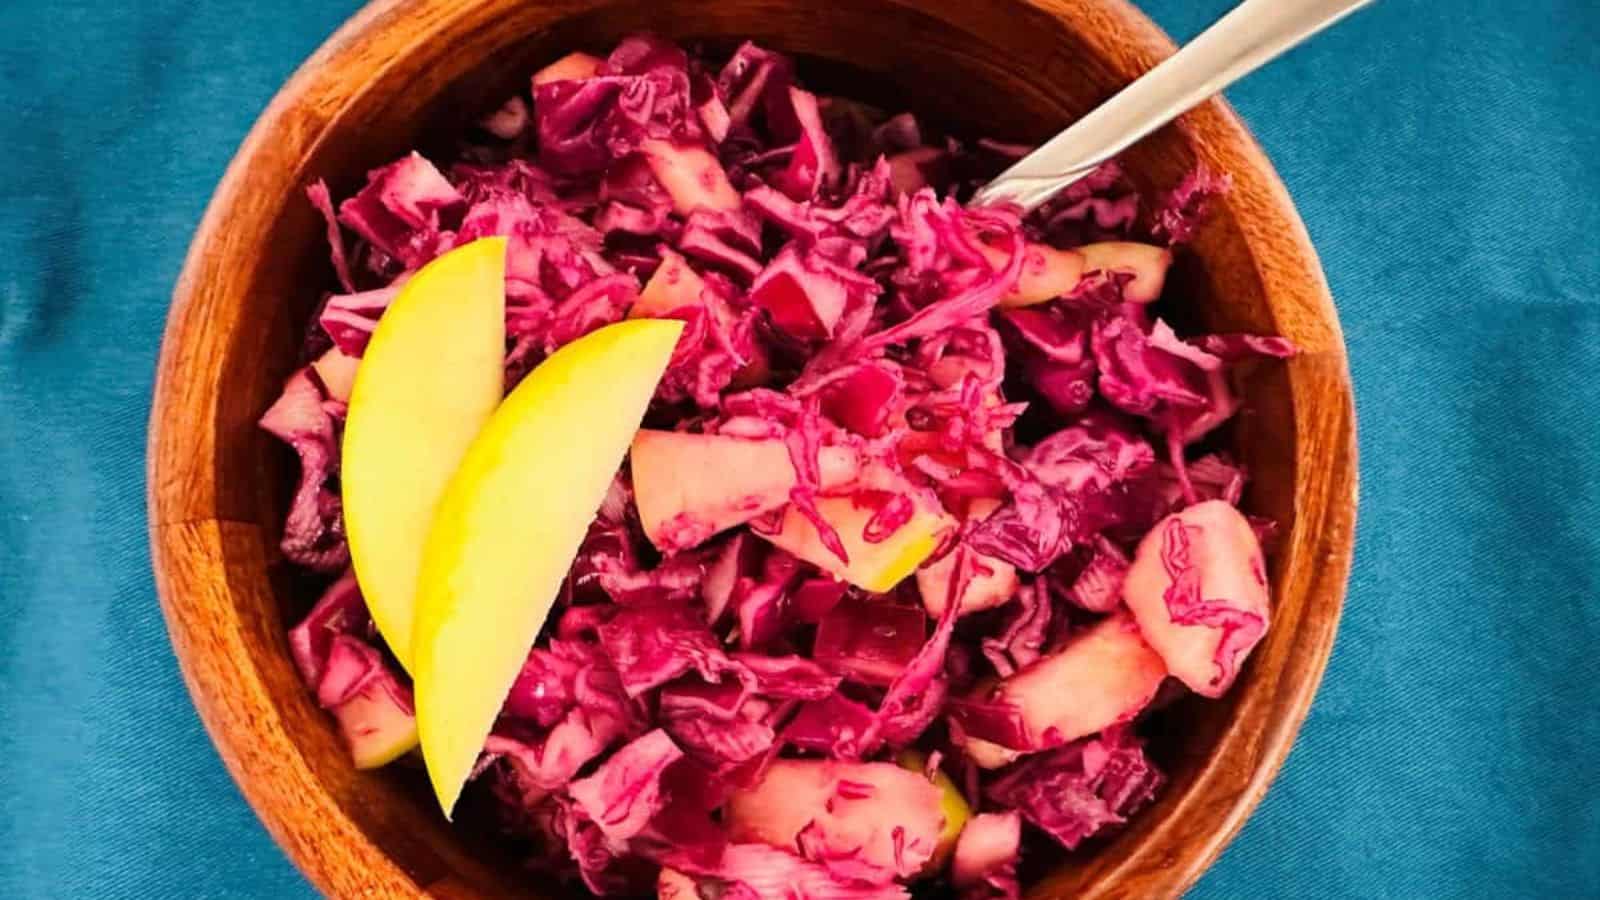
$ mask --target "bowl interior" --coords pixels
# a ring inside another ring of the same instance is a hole
[[[801,76],[817,89],[917,113],[957,134],[1036,142],[1090,108],[1167,50],[1158,32],[1121,4],[960,0],[910,5],[884,0],[829,4],[676,0],[619,3],[409,0],[370,7],[297,76],[241,152],[195,245],[165,349],[152,442],[152,504],[158,572],[180,656],[215,738],[250,798],[298,863],[325,889],[342,893],[363,883],[286,812],[299,801],[252,773],[251,725],[206,711],[239,690],[207,682],[246,671],[303,778],[299,790],[322,791],[349,827],[322,841],[364,840],[412,883],[442,897],[538,893],[537,885],[486,836],[442,825],[418,771],[356,772],[289,662],[283,630],[307,610],[317,587],[277,563],[274,548],[294,471],[293,457],[254,424],[293,367],[307,318],[332,279],[321,221],[302,197],[305,184],[326,177],[337,198],[359,187],[364,172],[412,148],[448,156],[454,133],[518,89],[536,67],[571,49],[604,50],[629,31],[651,30],[679,40],[727,47],[744,38],[802,56]],[[1151,726],[1155,754],[1172,779],[1159,801],[1119,834],[1076,853],[1052,857],[1036,896],[1116,895],[1138,882],[1154,894],[1175,892],[1195,876],[1237,826],[1281,759],[1325,660],[1342,588],[1348,534],[1322,527],[1330,503],[1351,489],[1313,470],[1349,447],[1349,404],[1337,328],[1309,247],[1269,247],[1275,229],[1303,245],[1299,225],[1264,161],[1227,111],[1214,103],[1141,143],[1123,161],[1144,189],[1170,187],[1199,161],[1234,176],[1238,187],[1175,268],[1167,314],[1184,326],[1288,335],[1308,351],[1288,366],[1265,366],[1244,383],[1247,409],[1220,440],[1253,474],[1246,509],[1279,521],[1285,536],[1271,556],[1276,622],[1231,695],[1217,702],[1187,698],[1157,716]],[[221,652],[185,636],[181,618],[197,582],[172,566],[190,539],[215,550],[215,614],[238,622],[239,647],[214,670],[197,658]],[[1310,408],[1333,385],[1329,409]]]

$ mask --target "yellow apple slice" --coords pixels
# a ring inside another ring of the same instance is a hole
[[[415,628],[412,638],[417,719],[424,759],[441,806],[448,817],[569,568],[582,539],[621,464],[684,325],[679,320],[638,319],[602,328],[558,350],[527,376],[508,397],[471,446],[441,499],[423,551]]]
[[[341,478],[345,525],[357,580],[381,635],[402,665],[412,671],[411,640],[416,587],[422,548],[440,498],[470,444],[492,415],[503,394],[505,237],[478,240],[441,255],[408,280],[383,314],[355,372],[343,440]]]
[[[961,792],[947,774],[941,769],[936,769],[931,783],[940,791],[940,808],[944,818],[944,825],[936,850],[921,874],[926,875],[934,874],[945,865],[954,849],[961,833],[972,813],[970,806]],[[902,768],[921,774],[927,770],[927,758],[919,752],[908,750],[898,755],[895,760]]]
[[[822,519],[836,530],[849,561],[842,561],[827,548],[812,521],[792,505],[786,508],[778,530],[772,533],[756,530],[758,535],[795,556],[813,564],[837,578],[874,593],[888,592],[918,568],[937,548],[943,532],[954,525],[947,515],[920,504],[912,518],[882,541],[874,543],[866,540],[862,533],[875,514],[875,509],[859,505],[850,496],[818,498],[816,505]]]
[[[357,357],[347,356],[335,345],[310,364],[323,383],[330,399],[348,404],[360,361]]]
[[[394,674],[387,672],[333,711],[357,769],[381,768],[417,746],[418,740],[414,715],[395,696],[405,688],[399,686]]]

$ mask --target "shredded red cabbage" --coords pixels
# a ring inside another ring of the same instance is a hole
[[[1002,807],[1017,810],[1027,820],[1070,850],[1106,826],[1119,824],[1153,797],[1163,778],[1145,756],[1142,743],[1124,728],[1111,728],[1101,735],[1028,757],[987,786],[984,796]]]
[[[365,185],[338,205],[321,181],[307,195],[326,221],[335,290],[324,301],[306,343],[307,360],[260,422],[300,457],[280,548],[289,562],[338,578],[289,637],[295,663],[323,707],[409,723],[410,687],[381,646],[348,563],[339,498],[339,435],[353,375],[372,332],[407,277],[442,252],[484,235],[507,235],[507,386],[560,346],[623,317],[670,317],[687,323],[633,451],[581,545],[546,631],[531,649],[481,757],[473,787],[542,865],[594,894],[782,900],[905,898],[911,881],[940,873],[965,900],[1016,899],[1024,822],[1069,848],[1133,815],[1162,784],[1135,732],[1164,679],[1212,697],[1228,687],[1268,624],[1268,583],[1259,540],[1273,525],[1237,512],[1246,473],[1200,446],[1240,408],[1233,367],[1294,355],[1294,345],[1276,336],[1176,333],[1166,271],[1228,184],[1225,174],[1196,171],[1148,206],[1110,162],[1034,213],[961,205],[973,189],[1029,148],[946,136],[915,118],[804,90],[791,59],[747,42],[721,60],[645,35],[627,38],[603,58],[575,52],[537,72],[527,92],[494,100],[449,166],[413,153],[369,173]],[[931,773],[949,772],[976,809],[953,843],[937,847],[946,824]],[[912,536],[925,536],[915,576],[875,593],[860,584]],[[908,747],[928,761],[911,772],[886,760]]]
[[[1020,855],[1021,816],[1015,811],[1000,813],[983,813],[976,816],[964,827],[959,837],[951,864],[951,880],[963,900],[1018,900],[1020,893],[1016,870],[1017,861]]]
[[[262,428],[289,444],[300,458],[299,482],[291,500],[279,548],[290,561],[319,572],[336,572],[349,562],[349,552],[343,531],[342,501],[334,486],[339,462],[338,436],[341,420],[329,409],[329,398],[307,367],[290,376],[280,397],[259,420]]]

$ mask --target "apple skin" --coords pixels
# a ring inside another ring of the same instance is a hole
[[[414,715],[397,693],[402,689],[387,672],[383,679],[378,679],[333,711],[357,769],[379,768],[399,758],[418,745],[417,730]]]
[[[785,505],[797,481],[787,446],[781,439],[748,439],[731,436],[640,429],[633,442],[630,458],[636,502],[644,532],[658,549],[670,553],[693,547],[716,534]],[[845,447],[823,447],[818,456],[823,489],[836,489],[850,484],[862,466],[857,451]]]
[[[330,399],[342,403],[348,404],[359,364],[360,358],[349,356],[335,346],[330,348],[311,364],[327,391]]]
[[[874,516],[874,510],[860,505],[850,496],[818,497],[816,506],[823,519],[835,529],[846,551],[848,562],[842,560],[826,547],[814,524],[793,505],[786,507],[778,530],[770,534],[755,528],[756,534],[797,557],[813,564],[835,577],[873,593],[887,593],[916,570],[937,548],[943,533],[956,525],[950,517],[928,505],[919,504],[911,519],[881,542],[874,543],[864,540],[863,530]]]
[[[971,807],[949,776],[942,770],[936,770],[931,782],[940,792],[940,806],[944,819],[944,825],[937,848],[921,875],[934,875],[947,864],[956,846],[963,829],[972,816]],[[897,756],[896,761],[901,767],[919,774],[924,774],[927,766],[927,758],[919,752],[907,750]]]
[[[423,545],[441,495],[474,438],[493,414],[503,394],[505,237],[488,237],[457,248],[435,259],[407,281],[381,318],[353,376],[341,456],[342,499],[349,546],[358,581],[379,632],[403,667],[412,670],[411,640],[418,573]]]
[[[1087,274],[1095,272],[1114,272],[1132,276],[1123,286],[1123,298],[1129,302],[1150,303],[1160,297],[1172,259],[1171,251],[1162,247],[1129,241],[1109,241],[1084,245],[1068,250],[1031,242],[1025,245],[1023,267],[1016,284],[999,301],[1000,306],[1008,308],[1025,307],[1047,302],[1072,293]],[[993,266],[1003,264],[1007,258],[1001,250],[985,245],[982,250]]]
[[[519,384],[472,443],[439,503],[423,551],[412,640],[417,718],[424,759],[442,809],[448,818],[533,643],[543,625],[584,536],[620,466],[681,333],[682,321],[640,318],[604,327],[557,350]]]

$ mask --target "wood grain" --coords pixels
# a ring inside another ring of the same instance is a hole
[[[1020,141],[1044,138],[1173,51],[1167,38],[1123,0],[855,0],[831,4],[768,0],[384,0],[362,10],[293,76],[246,139],[210,203],[175,291],[158,373],[149,446],[149,498],[153,556],[162,603],[191,694],[227,766],[275,838],[320,889],[333,896],[470,898],[525,895],[533,883],[489,842],[444,827],[413,771],[356,772],[293,671],[284,645],[284,622],[303,612],[308,599],[281,578],[275,546],[292,458],[253,425],[296,361],[297,337],[329,273],[320,224],[301,193],[310,180],[326,176],[338,194],[359,184],[362,173],[413,146],[441,147],[454,127],[493,106],[537,65],[573,48],[603,49],[632,29],[725,45],[744,36],[803,56],[818,85],[894,108],[908,107],[955,127]],[[1287,528],[1272,559],[1275,623],[1230,696],[1218,702],[1187,700],[1160,717],[1154,750],[1173,778],[1161,799],[1116,837],[1063,858],[1030,894],[1038,898],[1175,897],[1211,863],[1256,804],[1287,754],[1331,652],[1350,562],[1356,501],[1354,417],[1342,335],[1316,256],[1290,200],[1265,157],[1228,106],[1214,100],[1137,146],[1125,159],[1141,186],[1169,186],[1198,161],[1233,177],[1234,189],[1172,278],[1200,326],[1285,334],[1307,352],[1246,382],[1247,411],[1229,430],[1229,441],[1255,477],[1245,505]]]

